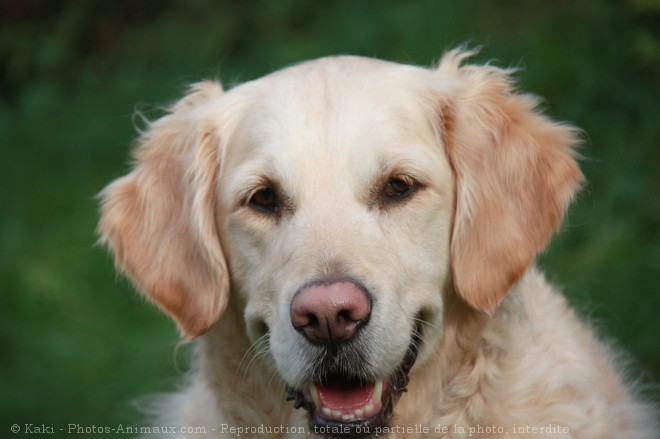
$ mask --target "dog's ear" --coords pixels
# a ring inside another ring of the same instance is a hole
[[[444,86],[441,113],[447,152],[456,178],[456,207],[451,242],[451,255],[454,284],[459,294],[472,306],[488,313],[492,312],[511,287],[534,262],[537,253],[545,247],[553,233],[561,224],[566,208],[584,179],[574,156],[579,132],[570,126],[553,122],[539,113],[536,98],[529,95],[516,93],[509,71],[489,66],[460,65],[470,53],[453,51],[443,57],[436,73]]]
[[[185,336],[193,337],[204,333],[217,321],[227,305],[229,285],[227,270],[216,228],[214,212],[217,180],[219,139],[217,129],[207,115],[209,106],[222,92],[221,86],[213,82],[204,82],[192,87],[191,92],[174,106],[168,114],[152,123],[142,135],[135,153],[135,167],[129,174],[112,182],[101,194],[102,203],[99,230],[101,241],[107,244],[114,253],[117,264],[147,296],[174,319]]]

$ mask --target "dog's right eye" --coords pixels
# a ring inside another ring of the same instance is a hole
[[[250,198],[248,203],[250,207],[254,208],[260,211],[268,213],[274,213],[278,206],[278,198],[276,193],[272,188],[266,187],[255,192]]]

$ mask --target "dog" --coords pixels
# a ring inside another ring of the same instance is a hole
[[[581,133],[570,125],[553,121],[539,111],[537,97],[517,91],[512,70],[468,63],[472,51],[457,49],[445,53],[436,67],[430,69],[353,56],[328,57],[288,67],[225,91],[217,81],[200,82],[140,135],[133,171],[111,183],[101,194],[100,237],[113,253],[118,266],[153,303],[174,319],[183,337],[195,341],[194,366],[183,389],[157,402],[158,422],[185,437],[203,433],[208,437],[325,437],[640,438],[656,437],[655,414],[624,374],[620,356],[598,339],[536,267],[535,259],[561,224],[567,207],[584,181],[575,153]]]

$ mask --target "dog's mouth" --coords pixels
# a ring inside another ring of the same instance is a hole
[[[297,389],[287,386],[287,400],[294,400],[294,408],[305,408],[309,413],[312,432],[328,437],[349,437],[353,438],[373,436],[380,429],[389,425],[393,410],[402,393],[407,391],[409,380],[409,372],[416,360],[421,339],[416,330],[405,357],[392,375],[384,378],[376,378],[370,381],[354,376],[343,374],[333,374],[307,386],[303,389]]]

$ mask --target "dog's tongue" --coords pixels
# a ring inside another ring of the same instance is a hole
[[[326,407],[332,410],[344,410],[361,408],[369,403],[374,389],[374,383],[364,383],[352,382],[339,379],[332,379],[322,384],[317,384],[318,393],[323,407]]]

